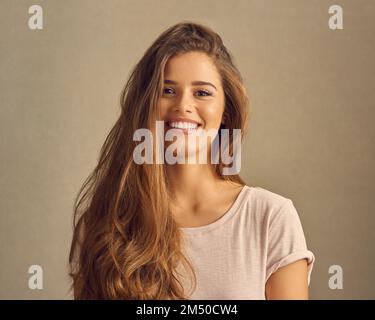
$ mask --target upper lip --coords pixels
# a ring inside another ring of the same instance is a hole
[[[185,118],[178,117],[180,118],[173,118],[169,119],[166,121],[167,123],[176,122],[184,122],[193,123],[199,125],[200,125],[202,124],[197,121],[191,119]]]

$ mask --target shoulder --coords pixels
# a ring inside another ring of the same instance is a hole
[[[287,197],[261,187],[255,186],[247,186],[247,190],[246,201],[249,202],[254,210],[267,211],[275,211],[279,210],[288,205],[292,204],[292,200]]]
[[[275,222],[281,222],[281,220],[287,220],[294,219],[298,218],[298,214],[291,199],[283,195],[261,187],[257,186],[246,186],[246,191],[244,197],[244,204],[246,205],[247,209],[256,220],[263,225],[271,225]]]
[[[249,189],[250,187],[252,193],[252,197],[255,202],[270,206],[275,206],[284,205],[287,201],[291,200],[290,199],[282,195],[269,190],[258,186],[249,186]]]

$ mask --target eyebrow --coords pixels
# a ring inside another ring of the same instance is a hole
[[[217,89],[212,83],[203,81],[194,81],[190,84],[195,85],[208,85],[213,87],[217,92]],[[179,84],[175,81],[167,79],[166,80],[165,78],[164,83],[168,84],[172,84],[177,85]]]

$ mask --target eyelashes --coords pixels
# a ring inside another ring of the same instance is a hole
[[[212,93],[211,92],[207,90],[201,90],[203,89],[195,91],[204,95],[198,95],[201,97],[212,96]],[[163,94],[168,95],[170,95],[170,91],[169,93],[168,90],[172,90],[173,92],[173,89],[171,88],[164,88],[163,90]]]

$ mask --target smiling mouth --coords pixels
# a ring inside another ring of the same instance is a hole
[[[185,134],[189,134],[195,132],[200,128],[202,127],[202,125],[197,123],[185,122],[175,122],[171,121],[173,122],[165,122],[167,129],[174,129],[178,131],[178,132],[182,132]]]

